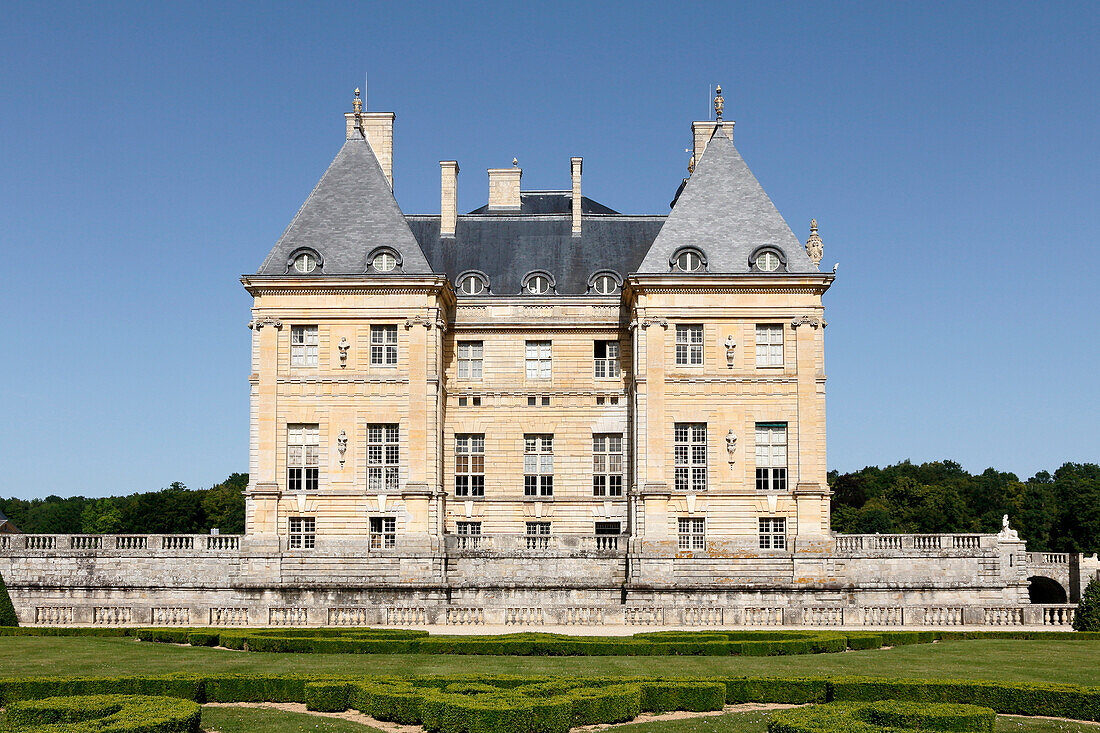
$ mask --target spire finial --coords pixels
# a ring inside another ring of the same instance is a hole
[[[806,242],[805,248],[808,256],[816,267],[823,257],[823,243],[818,233],[818,226],[815,218],[811,220],[811,232]]]
[[[512,162],[513,166],[514,167],[518,167],[518,158],[514,157]]]
[[[356,114],[360,114],[362,111],[362,101],[360,98],[361,91],[357,86],[354,93],[355,96],[353,104],[353,109]]]
[[[716,89],[716,95],[714,99],[714,109],[718,123],[722,121],[724,107],[724,103],[722,95],[722,90],[719,84]]]

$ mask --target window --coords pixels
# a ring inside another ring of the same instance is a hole
[[[684,272],[695,272],[700,271],[705,267],[706,263],[702,253],[697,250],[691,249],[686,249],[675,253],[672,263],[673,269]]]
[[[291,326],[291,367],[318,367],[318,326]]]
[[[549,545],[551,522],[526,522],[526,543],[527,549],[547,549]]]
[[[773,272],[779,269],[780,261],[778,254],[770,250],[765,250],[759,254],[755,262],[758,269],[767,272]]]
[[[592,290],[598,294],[603,295],[614,294],[619,287],[619,281],[615,275],[609,273],[597,274],[592,280],[591,285]]]
[[[621,528],[619,522],[606,521],[600,522],[595,522],[595,541],[597,550],[617,550]]]
[[[594,366],[596,378],[617,378],[620,374],[620,345],[618,341],[612,341],[596,340],[594,344]]]
[[[755,429],[756,490],[765,491],[787,491],[787,423],[757,423]]]
[[[296,255],[293,260],[293,267],[298,273],[305,274],[311,273],[318,267],[318,258],[313,253],[307,252],[303,252]]]
[[[319,424],[289,424],[287,428],[287,492],[314,491],[318,489],[319,481]]]
[[[316,525],[315,518],[311,517],[291,517],[288,521],[288,549],[314,549],[316,537]]]
[[[547,294],[552,290],[552,285],[548,276],[541,274],[535,274],[527,278],[525,285],[525,289],[529,294],[538,295]]]
[[[464,295],[476,295],[484,293],[487,288],[486,280],[479,274],[472,273],[460,276],[458,283],[459,292]]]
[[[774,367],[783,365],[783,326],[779,324],[757,324],[756,329],[756,367]]]
[[[703,364],[703,325],[676,325],[675,363],[679,366],[699,366]]]
[[[524,496],[553,496],[553,435],[543,434],[529,434],[524,436],[525,447],[524,452]]]
[[[759,518],[759,545],[760,549],[766,549],[781,550],[786,549],[785,535],[786,535],[786,522],[785,518]]]
[[[620,522],[598,521],[595,524],[595,534],[598,536],[621,535]]]
[[[370,424],[368,428],[367,462],[368,478],[368,490],[383,492],[396,491],[399,487],[399,463],[400,457],[399,424]]]
[[[458,547],[461,549],[477,549],[481,543],[481,533],[482,523],[479,521],[458,521],[456,525],[457,534],[459,538]]]
[[[621,434],[594,434],[593,439],[593,496],[600,497],[611,497],[623,496],[623,442]]]
[[[392,517],[371,517],[369,521],[369,549],[394,549],[396,542],[396,518]]]
[[[619,405],[619,397],[616,395],[609,396],[596,396],[596,406],[609,405]]]
[[[674,472],[675,490],[680,491],[702,491],[707,489],[707,427],[705,423],[674,423]]]
[[[526,341],[525,362],[527,379],[551,379],[551,341]]]
[[[478,380],[482,378],[483,366],[483,341],[458,341],[458,378],[463,379],[469,379]]]
[[[680,518],[678,521],[678,549],[683,550],[705,550],[705,533],[704,535],[705,521],[703,518]]]
[[[387,251],[383,251],[375,255],[372,261],[372,265],[375,270],[381,272],[388,272],[392,271],[397,267],[398,261],[395,255],[391,252]]]
[[[371,326],[371,342],[370,353],[371,365],[378,366],[396,366],[398,358],[398,352],[397,348],[398,338],[396,325]]]
[[[551,396],[528,396],[528,406],[551,406]]]
[[[455,435],[455,497],[479,497],[484,496],[484,471],[485,449],[484,434]]]
[[[482,398],[478,396],[469,397],[463,396],[458,397],[458,404],[461,408],[469,405],[476,406],[481,406],[482,402]]]

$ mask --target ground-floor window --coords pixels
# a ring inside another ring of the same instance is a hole
[[[314,549],[316,540],[316,521],[314,517],[291,517],[288,521],[288,549]]]
[[[759,518],[759,543],[760,549],[765,549],[782,550],[786,549],[786,518]]]
[[[460,521],[456,523],[456,530],[459,537],[459,545],[460,549],[475,549],[480,546],[482,525],[481,521]]]
[[[701,550],[705,549],[705,520],[702,518],[680,518],[678,521],[678,548],[682,550]]]
[[[545,549],[549,547],[549,540],[551,528],[551,522],[546,522],[537,521],[533,522],[526,522],[526,543],[527,549]]]
[[[370,549],[394,549],[396,542],[396,519],[392,517],[372,517],[370,520],[369,545]]]

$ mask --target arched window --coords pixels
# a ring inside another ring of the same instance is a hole
[[[369,268],[375,272],[382,273],[389,273],[394,271],[401,267],[402,263],[402,259],[399,253],[395,250],[389,247],[379,247],[372,251],[368,257]]]
[[[477,271],[468,271],[459,275],[456,281],[458,292],[463,295],[480,295],[489,292],[489,283],[488,278],[483,272]]]
[[[677,251],[670,260],[670,265],[671,269],[681,272],[700,272],[705,271],[707,264],[707,260],[705,255],[701,250],[691,247],[686,247]]]
[[[749,266],[752,271],[769,273],[774,272],[780,272],[786,270],[787,259],[782,250],[771,246],[762,246],[755,249],[749,257]]]
[[[552,294],[555,288],[555,283],[553,278],[547,271],[537,270],[528,273],[524,278],[522,282],[522,292],[533,295],[543,295]]]
[[[311,274],[322,266],[323,261],[319,254],[314,250],[306,248],[302,248],[292,252],[287,261],[287,273],[292,271],[298,274]]]
[[[614,271],[605,270],[594,273],[589,280],[588,286],[590,292],[601,295],[610,295],[616,293],[621,287],[621,277]]]

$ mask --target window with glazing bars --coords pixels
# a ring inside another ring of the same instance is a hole
[[[457,434],[455,438],[455,496],[460,497],[479,497],[484,496],[484,471],[485,449],[484,434]]]
[[[315,491],[319,488],[319,424],[288,424],[287,429],[287,492]]]
[[[697,366],[703,364],[703,325],[676,325],[675,363],[679,366]]]
[[[757,423],[755,427],[755,448],[756,486],[758,491],[787,491],[787,423]]]
[[[392,517],[371,517],[369,527],[369,545],[370,549],[394,549],[396,540],[396,518]]]
[[[482,379],[483,365],[483,341],[459,341],[457,346],[458,350],[458,378],[477,380]]]
[[[620,345],[618,341],[604,340],[594,341],[594,377],[599,378],[617,378],[620,374]]]
[[[549,547],[549,539],[551,532],[551,522],[526,522],[526,545],[528,549],[545,549]]]
[[[623,490],[623,442],[621,434],[593,434],[593,496],[604,497],[610,496],[615,497],[622,496]]]
[[[705,520],[702,518],[680,518],[678,521],[678,549],[685,550],[701,550],[705,549]]]
[[[315,518],[311,517],[291,517],[288,521],[288,549],[315,549],[316,527]]]
[[[757,324],[756,329],[756,367],[769,367],[782,366],[784,362],[783,357],[783,326],[779,324]]]
[[[525,370],[527,379],[551,379],[551,341],[525,341]]]
[[[379,325],[371,326],[370,333],[371,337],[370,354],[370,361],[372,366],[395,366],[398,362],[398,330],[396,325]]]
[[[553,435],[542,434],[534,435],[524,435],[524,496],[553,496]]]
[[[398,424],[370,424],[368,428],[367,463],[368,481],[368,489],[372,491],[396,491],[399,486],[400,449]]]
[[[316,367],[318,363],[318,329],[317,325],[307,326],[291,326],[291,367]]]
[[[786,548],[786,522],[785,518],[759,518],[759,545],[760,549],[769,549],[782,550]]]
[[[674,423],[674,473],[675,489],[679,491],[702,491],[707,489],[707,423]]]

